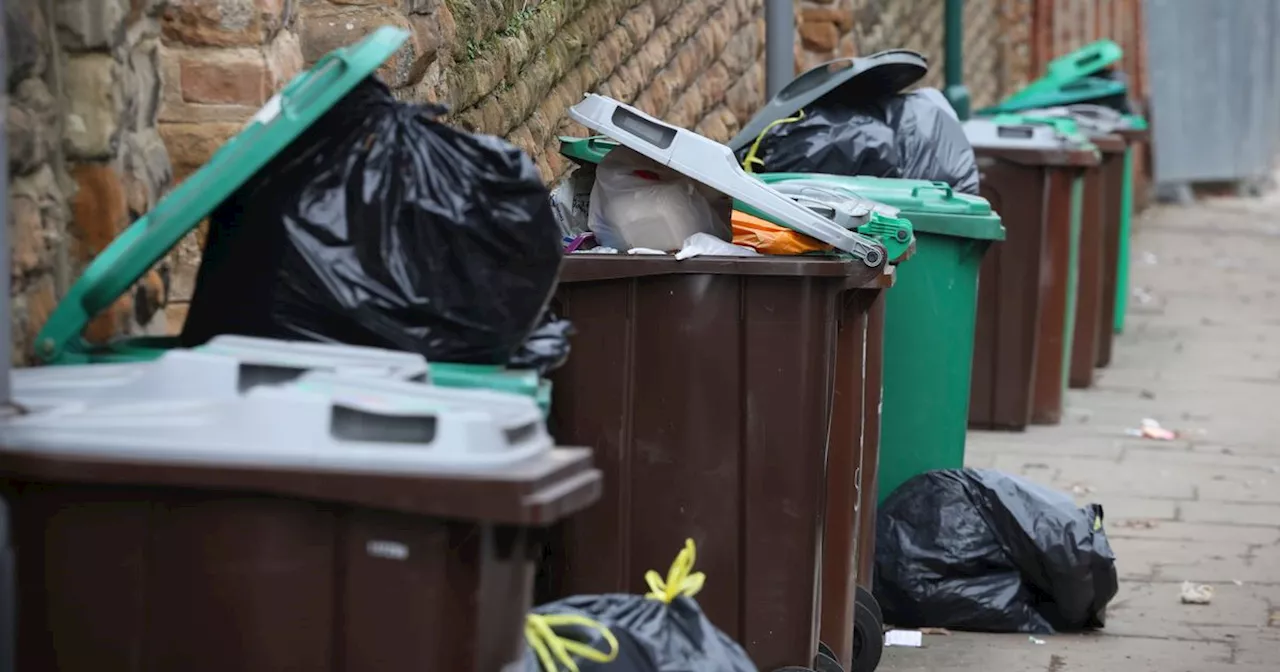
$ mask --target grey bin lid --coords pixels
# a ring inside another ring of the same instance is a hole
[[[987,119],[972,119],[963,123],[965,134],[971,145],[976,148],[1001,149],[1056,150],[1072,144],[1069,140],[1060,134],[1050,126],[1039,124],[999,124]]]
[[[475,474],[514,464],[549,452],[554,447],[534,399],[516,395],[485,391],[441,388],[419,383],[311,371],[293,383],[261,386],[231,398],[146,401],[124,398],[102,403],[71,402],[54,408],[0,420],[0,453],[122,460],[130,463],[248,468],[296,468],[377,474]]]
[[[925,56],[911,50],[893,49],[862,57],[836,59],[813,67],[794,79],[760,110],[728,144],[736,152],[749,145],[773,122],[790,117],[803,108],[839,89],[836,95],[853,100],[897,93],[922,79],[928,73],[928,62]]]
[[[899,217],[899,211],[893,207],[866,199],[848,191],[807,181],[798,180],[773,184],[773,188],[806,208],[822,214],[844,228],[854,230],[866,224],[871,220],[873,211],[892,217]]]
[[[421,354],[337,344],[295,342],[221,334],[199,348],[170,350],[154,361],[134,363],[73,365],[15,369],[11,375],[13,399],[29,409],[57,406],[69,402],[105,402],[126,399],[136,401],[167,401],[185,399],[222,399],[235,397],[256,386],[289,382],[310,371],[326,371],[355,376],[427,381],[429,364]]]
[[[583,100],[569,109],[569,115],[573,120],[606,136],[664,166],[765,213],[772,220],[858,257],[869,267],[881,267],[886,261],[886,250],[875,240],[844,228],[804,207],[767,185],[745,173],[728,147],[696,133],[667,124],[614,99],[596,94],[587,94]]]
[[[1090,104],[1073,104],[1073,105],[1043,108],[1020,111],[1016,114],[1027,116],[1037,116],[1069,118],[1075,121],[1082,131],[1099,134],[1110,134],[1130,127],[1130,122],[1118,111],[1102,106]]]

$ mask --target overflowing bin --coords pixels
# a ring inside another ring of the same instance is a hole
[[[1086,144],[1043,124],[1001,123],[977,118],[965,123],[965,130],[977,156],[981,173],[981,194],[1001,216],[1007,235],[1005,242],[988,253],[981,270],[969,417],[970,426],[983,429],[1023,430],[1031,422],[1036,359],[1039,351],[1038,326],[1045,310],[1042,296],[1046,279],[1051,273],[1050,230],[1066,228],[1060,223],[1071,216],[1071,184],[1088,166],[1097,164],[1097,152]]]
[[[894,290],[886,298],[883,401],[878,490],[880,501],[911,476],[926,470],[963,467],[977,299],[978,272],[989,245],[1004,238],[1002,222],[983,198],[956,193],[944,183],[887,178],[835,176],[779,173],[759,176],[767,184],[790,183],[840,184],[862,197],[895,207],[911,223],[918,242],[915,255],[898,269]]]
[[[524,620],[532,595],[532,570],[545,526],[588,505],[599,495],[600,477],[587,450],[553,448],[535,403],[526,397],[314,372],[286,384],[260,386],[234,398],[155,401],[72,402],[0,422],[0,489],[11,508],[19,587],[18,669],[71,671],[113,669],[462,669],[482,672],[500,669],[522,659]]]
[[[552,430],[561,441],[595,440],[597,464],[605,471],[607,497],[595,508],[565,523],[547,555],[547,596],[638,590],[639,570],[661,563],[669,548],[688,537],[697,541],[700,567],[714,578],[698,596],[707,617],[744,646],[760,670],[810,664],[818,650],[820,610],[849,615],[842,626],[852,633],[852,604],[825,603],[827,587],[851,597],[847,571],[829,582],[823,561],[824,535],[843,535],[839,543],[849,549],[854,532],[823,523],[830,501],[857,502],[857,444],[827,438],[857,434],[869,403],[863,393],[868,311],[893,278],[883,245],[845,229],[826,237],[835,244],[850,237],[858,243],[844,255],[732,258],[577,253],[566,258],[553,308],[577,327],[573,358],[553,376]],[[727,147],[665,124],[614,101],[592,96],[570,112],[574,119],[779,221],[829,230],[833,224],[741,172]],[[837,431],[832,416],[857,416]],[[586,143],[609,152],[615,143]]]
[[[101,345],[87,343],[81,335],[90,320],[110,307],[212,211],[257,173],[357,84],[367,77],[404,43],[409,34],[399,29],[383,28],[354,45],[338,50],[288,84],[250,125],[218,151],[212,159],[98,254],[52,313],[36,338],[34,356],[48,364],[124,364],[151,361],[180,344],[177,337],[145,337],[124,339]],[[549,383],[533,371],[490,365],[432,362],[428,367],[432,384],[463,389],[493,389],[532,396],[546,409],[550,399]],[[325,359],[336,355],[332,346],[270,340],[245,341],[225,338],[198,349],[228,352],[230,348],[253,350],[243,352],[256,367],[278,366],[299,370],[311,367],[310,363],[295,364],[317,348]],[[345,356],[359,357],[361,352],[387,353],[383,350],[345,346]]]

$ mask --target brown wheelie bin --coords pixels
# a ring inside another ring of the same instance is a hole
[[[697,599],[710,620],[743,645],[760,670],[810,664],[817,652],[823,539],[853,536],[847,514],[825,526],[828,497],[845,505],[857,499],[850,466],[860,445],[849,439],[857,423],[834,425],[832,416],[867,407],[858,392],[866,331],[864,313],[877,295],[893,277],[884,267],[870,267],[859,260],[796,257],[688,258],[579,254],[566,258],[553,308],[576,326],[573,356],[553,377],[552,431],[560,441],[594,441],[596,465],[604,472],[606,495],[599,504],[559,525],[546,559],[546,597],[645,590],[643,571],[668,561],[669,549],[692,537],[699,551],[699,565],[710,579]],[[826,608],[841,614],[853,610],[833,603]],[[843,472],[838,479],[829,473],[833,462]]]
[[[14,434],[30,417],[0,425],[0,493],[9,504],[19,585],[18,668],[27,672],[180,671],[500,671],[524,659],[524,619],[532,602],[534,565],[548,525],[593,503],[602,485],[588,450],[552,448],[531,400],[520,422],[481,426],[480,410],[468,407],[462,424],[445,420],[440,408],[418,415],[400,406],[389,416],[342,401],[317,400],[289,397],[267,411],[249,409],[254,397],[233,412],[194,403],[170,404],[143,419],[136,404],[97,411],[101,440],[118,439],[125,424],[136,430],[147,457],[130,450],[95,450],[89,441],[69,446],[32,444],[33,430]],[[445,450],[480,455],[476,462],[418,465],[416,454]],[[479,450],[457,450],[457,445],[480,434],[501,438]],[[92,416],[82,425],[47,423],[62,438],[75,427],[92,427]],[[286,424],[300,407],[320,422]],[[294,455],[278,461],[263,454]],[[202,418],[222,421],[201,427]]]
[[[1113,310],[1104,314],[1104,290],[1107,271],[1106,240],[1113,229],[1118,237],[1119,208],[1110,209],[1112,193],[1117,199],[1123,190],[1123,165],[1126,143],[1118,134],[1089,132],[1088,137],[1101,153],[1101,164],[1086,171],[1078,259],[1078,276],[1076,309],[1068,378],[1069,387],[1076,389],[1092,388],[1102,340],[1101,330],[1111,331]]]
[[[980,195],[989,201],[1005,223],[1007,240],[989,251],[981,268],[969,419],[970,426],[981,429],[1024,430],[1031,420],[1035,365],[1038,352],[1038,324],[1042,317],[1041,279],[1051,272],[1049,224],[1052,218],[1070,215],[1069,182],[1088,166],[1097,164],[1095,150],[1047,125],[996,122],[988,119],[966,121],[965,130],[976,155],[980,171]]]

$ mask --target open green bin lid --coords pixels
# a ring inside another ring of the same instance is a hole
[[[1032,109],[1056,107],[1088,102],[1127,97],[1127,86],[1121,82],[1094,77],[1088,77],[1058,87],[1034,90],[1026,89],[1008,98],[1003,103],[978,111],[982,115],[987,115],[1008,112],[1015,112]]]
[[[1123,57],[1123,49],[1114,41],[1107,39],[1101,39],[1053,60],[1047,65],[1045,75],[1029,84],[1021,91],[1013,97],[1056,90],[1097,73],[1120,61]]]
[[[1005,231],[1000,218],[992,209],[988,201],[978,196],[956,193],[947,183],[910,179],[792,173],[767,173],[756,176],[767,184],[798,181],[812,181],[818,184],[839,185],[865,198],[897,208],[911,223],[915,233],[924,233],[985,240],[1005,240]]]
[[[49,363],[90,363],[93,348],[83,340],[82,332],[93,318],[107,309],[217,207],[402,46],[410,34],[401,28],[385,27],[375,31],[356,44],[330,52],[312,68],[295,77],[255,115],[246,128],[223,145],[206,164],[165,197],[151,211],[137,220],[96,257],[59,303],[35,341],[36,358]]]

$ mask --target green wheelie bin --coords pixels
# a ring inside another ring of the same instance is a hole
[[[290,82],[241,133],[231,139],[205,165],[126,230],[95,257],[50,316],[35,340],[35,360],[47,364],[129,363],[151,361],[178,345],[177,337],[143,337],[122,339],[105,344],[91,344],[82,336],[85,327],[123,295],[222,202],[232,194],[402,46],[409,34],[394,28],[382,28],[354,45],[336,50]],[[428,377],[433,384],[447,387],[491,389],[533,397],[546,411],[550,402],[550,383],[541,379],[535,371],[509,370],[499,366],[440,363],[428,363]]]
[[[758,175],[768,184],[807,182],[842,185],[863,198],[894,207],[911,223],[918,244],[910,262],[900,265],[894,290],[886,295],[884,369],[878,493],[880,502],[911,476],[930,470],[963,467],[967,425],[979,271],[988,246],[1006,237],[1000,218],[983,198],[956,193],[944,183],[905,179],[780,173]]]

